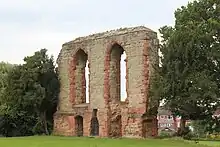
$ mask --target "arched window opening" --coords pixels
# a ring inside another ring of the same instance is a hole
[[[75,83],[75,88],[76,92],[75,97],[75,104],[80,104],[85,103],[89,100],[86,99],[89,99],[88,96],[87,92],[89,80],[88,77],[89,77],[88,74],[89,71],[88,66],[88,55],[81,49],[77,51],[76,56],[76,66],[75,79],[74,77]]]
[[[126,63],[125,58],[126,60],[126,55],[124,50],[123,47],[117,44],[114,44],[111,49],[110,56],[110,73],[109,77],[110,93],[110,100],[115,101],[123,101],[125,100],[127,96],[126,91]]]

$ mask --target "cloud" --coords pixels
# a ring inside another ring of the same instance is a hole
[[[57,56],[63,43],[72,40],[76,37],[104,31],[121,27],[127,27],[140,25],[144,25],[156,31],[163,25],[172,25],[174,22],[174,17],[173,13],[177,7],[187,4],[187,0],[156,0],[152,1],[140,0],[132,1],[134,0],[108,0],[110,1],[97,0],[93,1],[89,0],[18,0],[0,0],[0,30],[1,34],[0,39],[0,59],[14,63],[18,63],[22,62],[23,57],[29,55],[33,54],[33,52],[41,48],[48,48],[49,52]]]
[[[23,58],[32,54],[36,51],[42,48],[48,48],[49,54],[53,54],[56,58],[60,50],[63,43],[72,40],[76,37],[118,28],[123,27],[128,27],[142,25],[144,25],[157,32],[161,26],[174,24],[174,11],[179,7],[187,4],[188,0],[153,0],[155,1],[140,0],[63,0],[0,0],[0,34],[1,32],[0,41],[0,59],[12,63],[22,63]],[[125,88],[125,79],[122,77],[122,96],[124,98],[126,97]],[[126,73],[121,73],[124,78]]]

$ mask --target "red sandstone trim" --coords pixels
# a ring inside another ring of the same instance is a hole
[[[149,75],[150,77],[149,72],[149,54],[150,44],[149,40],[145,40],[144,42],[143,59],[143,83],[144,87],[143,91],[144,97],[143,102],[146,103],[146,110],[148,109],[149,101],[149,92],[150,88],[149,81],[150,80]],[[151,136],[157,136],[158,134],[157,120],[156,116],[152,116],[154,117],[152,121],[152,125],[153,125],[152,129],[152,133]]]
[[[139,114],[143,115],[146,111],[145,107],[141,107],[137,108],[129,108],[128,111],[129,114],[136,113],[134,114]]]
[[[81,84],[82,88],[81,93],[82,93],[81,98],[81,103],[86,103],[86,82],[85,73],[85,69],[83,69],[81,75],[82,73],[82,84],[81,82],[82,86]]]
[[[118,60],[117,58],[116,67],[116,81],[117,87],[116,92],[117,90],[118,101],[121,101],[121,94],[120,96],[121,91],[120,86],[121,86],[120,79],[121,75],[120,77],[121,70],[120,66],[120,62],[121,56],[120,58],[121,54],[119,57],[119,58]],[[119,60],[119,63],[118,61]]]
[[[111,119],[109,119],[107,118],[112,115],[111,113],[110,104],[109,106],[110,96],[110,87],[109,82],[110,70],[111,50],[113,45],[116,44],[120,45],[122,44],[117,42],[117,41],[113,41],[109,43],[106,50],[104,65],[104,95],[105,107],[107,110],[107,115],[108,117],[107,116],[106,127],[106,133],[107,137],[109,135]]]
[[[126,101],[125,101],[127,105],[129,103],[129,99],[128,99],[129,98],[128,88],[129,88],[129,76],[128,75],[130,75],[128,74],[129,73],[129,69],[128,69],[128,55],[126,54],[126,59],[125,59],[125,62],[126,62],[126,76],[125,79],[126,79],[126,94],[127,94]],[[125,52],[126,53],[126,52]]]
[[[88,72],[89,70],[88,77],[88,94],[89,92],[88,99],[88,103],[90,103],[91,94],[90,85],[90,71],[91,73],[90,66],[90,60],[88,58]]]
[[[151,136],[154,137],[156,137],[158,134],[158,130],[155,128],[157,128],[157,124],[158,122],[156,117],[154,117],[152,121],[152,132]]]
[[[109,83],[110,67],[110,59],[111,61],[110,57],[112,46],[115,44],[121,45],[122,44],[116,41],[112,41],[107,47],[105,58],[104,65],[104,98],[106,107],[108,107],[107,104],[108,106],[110,95],[110,88]]]

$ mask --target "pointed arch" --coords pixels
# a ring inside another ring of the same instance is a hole
[[[124,55],[126,59],[126,54],[124,49],[122,46],[115,42],[108,48],[107,55],[108,60],[107,58],[106,60],[108,63],[109,72],[105,74],[108,79],[105,80],[108,80],[108,87],[104,89],[108,89],[109,94],[109,98],[107,98],[111,101],[124,101],[127,95],[126,90],[126,65],[124,57]]]
[[[88,55],[84,50],[80,49],[75,53],[75,54],[73,58],[73,62],[74,66],[71,67],[71,71],[73,71],[69,73],[71,73],[70,84],[70,91],[71,99],[73,104],[80,104],[88,102],[88,92],[87,88],[89,88],[88,83],[89,83],[89,79],[88,72],[89,71],[88,66]]]

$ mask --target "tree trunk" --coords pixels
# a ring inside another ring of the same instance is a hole
[[[173,115],[174,127],[176,132],[178,129],[177,124],[176,117],[177,116]]]
[[[44,111],[43,114],[43,120],[45,133],[46,135],[50,135],[49,134],[47,123],[46,115],[46,111]]]
[[[180,132],[181,136],[184,134],[186,126],[186,120],[183,116],[180,121]]]

